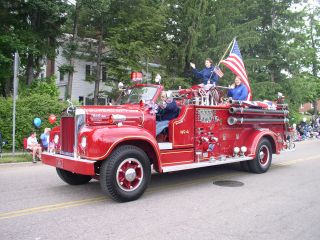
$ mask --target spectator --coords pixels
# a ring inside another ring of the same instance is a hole
[[[196,78],[200,78],[202,79],[202,83],[203,85],[212,84],[216,84],[219,78],[217,74],[214,71],[215,67],[213,65],[213,61],[209,58],[208,57],[205,61],[205,67],[204,69],[200,71],[196,69],[196,67],[194,63],[190,62],[190,65],[194,74]]]
[[[246,100],[248,95],[248,90],[246,86],[242,83],[241,78],[242,77],[237,76],[236,77],[233,84],[230,87],[232,88],[228,91],[228,95],[227,96],[232,98],[234,100]]]
[[[41,134],[40,138],[42,146],[44,150],[48,150],[49,142],[49,134],[51,129],[49,128],[45,128],[43,133]]]
[[[37,155],[40,160],[41,158],[42,149],[41,147],[37,140],[36,136],[36,132],[32,132],[30,136],[28,137],[27,142],[27,149],[30,149],[32,151],[33,157],[33,163],[36,163],[36,157]]]
[[[164,91],[162,91],[160,97],[162,102],[160,103],[162,104],[158,104],[159,108],[156,118],[157,118],[156,127],[156,136],[160,134],[167,126],[168,128],[169,122],[170,120],[176,118],[179,114],[179,109],[176,103],[173,99],[169,99],[166,92]]]
[[[302,139],[303,140],[305,140],[307,137],[308,129],[308,125],[306,121],[307,119],[304,117],[302,121],[299,124],[297,128],[298,132],[299,132]]]

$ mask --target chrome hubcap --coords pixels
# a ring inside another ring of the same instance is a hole
[[[259,161],[262,166],[267,165],[269,161],[269,156],[270,158],[269,153],[270,155],[269,151],[269,148],[267,146],[263,145],[260,149],[259,156]]]
[[[137,174],[136,173],[136,172],[133,168],[129,168],[125,173],[125,178],[126,180],[131,182],[135,179]]]

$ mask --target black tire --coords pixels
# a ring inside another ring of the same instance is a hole
[[[57,173],[60,178],[65,182],[71,185],[80,185],[88,183],[92,178],[91,176],[78,174],[58,168],[56,168]]]
[[[262,138],[259,143],[256,150],[256,155],[255,159],[248,161],[248,164],[250,171],[251,172],[260,174],[266,172],[270,167],[272,160],[272,150],[271,145],[268,139],[264,138]]]
[[[114,150],[110,156],[103,163],[100,170],[100,185],[103,192],[108,194],[112,198],[116,201],[121,202],[126,202],[135,200],[139,198],[144,192],[148,186],[151,178],[151,168],[149,159],[145,152],[139,148],[135,146],[129,145],[123,145]]]

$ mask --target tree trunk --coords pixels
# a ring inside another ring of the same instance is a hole
[[[33,59],[33,55],[31,54],[29,54],[27,58],[27,62],[26,71],[27,82],[26,82],[28,86],[31,86],[31,84],[34,78],[34,74],[33,63],[34,62]]]
[[[80,8],[79,2],[78,4],[76,1],[75,12],[74,22],[73,29],[73,35],[71,40],[71,44],[75,44],[73,43],[77,40],[78,28],[78,16]],[[68,80],[66,92],[66,99],[71,99],[72,95],[73,77],[73,71],[72,71],[68,73]],[[69,65],[73,67],[71,68],[74,70],[74,59],[72,54],[69,60]]]
[[[71,99],[72,95],[72,91],[73,77],[73,71],[72,71],[68,73],[68,79],[66,93],[66,99]],[[74,59],[71,57],[69,61],[69,65],[74,67]]]
[[[94,92],[94,105],[96,105],[98,104],[99,88],[100,82],[101,66],[101,62],[102,44],[102,33],[99,33],[98,40],[98,44],[97,59],[96,64],[97,62],[96,73],[95,85]]]
[[[316,98],[314,101],[313,99],[313,104],[314,108],[313,115],[316,115],[314,116],[318,115],[318,103]]]
[[[10,74],[10,78],[6,78],[4,81],[4,84],[2,85],[3,89],[3,95],[6,99],[9,95],[10,97],[10,93],[13,89],[13,80],[12,82],[11,77],[13,78],[13,74],[12,77]],[[10,68],[13,68],[12,64],[11,66],[10,64]]]
[[[275,82],[275,75],[273,71],[271,71],[270,77],[272,82]]]
[[[311,44],[314,51],[313,53],[312,66],[312,72],[314,77],[317,78],[318,78],[317,73],[318,73],[317,58],[317,49],[315,41],[315,37],[313,33],[313,29],[315,25],[314,21],[314,17],[313,13],[310,17],[311,35]],[[317,115],[318,111],[317,110],[317,98],[313,100],[313,107],[314,105],[313,115]]]

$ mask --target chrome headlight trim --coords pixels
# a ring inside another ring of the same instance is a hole
[[[82,148],[86,148],[87,144],[87,137],[86,136],[82,136],[81,140],[81,144],[80,142]]]

